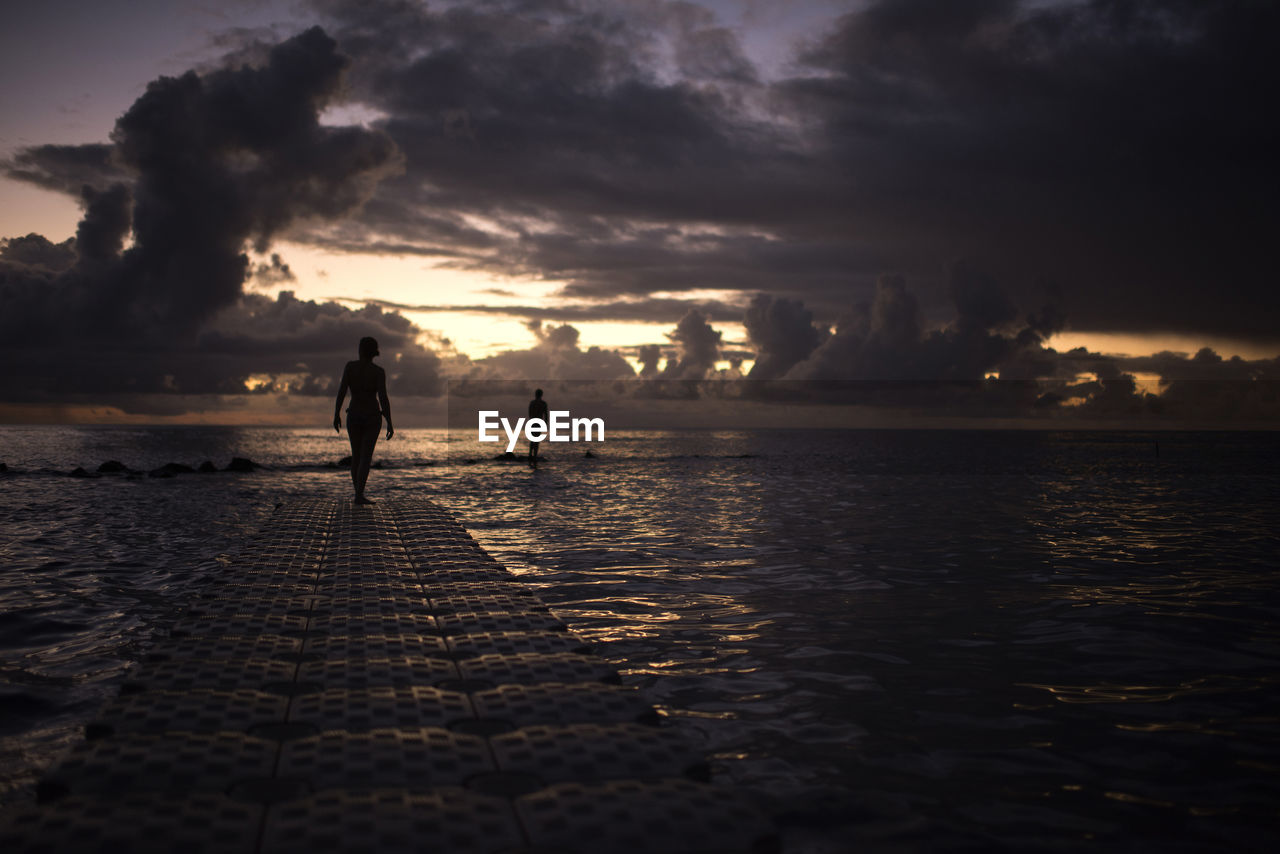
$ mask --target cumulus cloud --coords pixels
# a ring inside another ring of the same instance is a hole
[[[1280,416],[1280,358],[1267,360],[1224,359],[1206,347],[1193,355],[1166,352],[1147,357],[1111,357],[1079,348],[1060,353],[1045,343],[1061,327],[1062,315],[1053,304],[1017,319],[1001,284],[969,260],[951,265],[952,320],[942,328],[924,331],[916,301],[902,276],[882,276],[872,303],[856,305],[843,316],[836,330],[780,376],[785,382],[751,392],[796,401],[840,402],[917,408],[922,412],[988,416],[1129,419],[1131,423],[1157,423],[1162,419],[1193,423],[1274,423]],[[790,329],[793,334],[780,345],[764,335],[753,334],[759,360],[774,360],[776,352],[802,353],[815,336],[816,327],[805,328],[808,316],[799,304],[786,307],[790,323],[776,324],[771,330]],[[748,329],[757,329],[775,299],[761,295],[747,314]],[[1155,391],[1138,385],[1139,374],[1158,377]]]
[[[636,372],[618,351],[593,346],[583,350],[578,345],[579,331],[571,325],[545,325],[540,321],[531,321],[527,326],[538,341],[534,347],[524,350],[510,350],[476,361],[466,376],[479,380],[610,380],[633,378]]]
[[[761,294],[756,296],[746,310],[744,323],[750,341],[756,350],[755,362],[749,374],[749,378],[767,380],[781,378],[795,365],[808,357],[829,335],[829,329],[814,324],[812,312],[805,308],[801,301]]]
[[[557,326],[549,325],[545,326],[539,321],[533,321],[526,325],[544,347],[553,351],[578,349],[579,331],[574,327],[568,324]]]
[[[662,373],[662,378],[669,380],[700,380],[713,370],[718,359],[723,333],[713,329],[703,314],[696,310],[690,310],[667,336],[677,349],[675,357],[669,360]]]
[[[244,249],[249,244],[264,252],[273,238],[296,222],[340,218],[355,211],[400,161],[394,143],[381,131],[321,125],[318,114],[337,93],[346,61],[331,38],[316,27],[270,48],[261,64],[157,79],[117,122],[110,146],[42,146],[21,152],[9,166],[9,174],[77,195],[85,209],[74,239],[58,246],[37,235],[6,240],[0,253],[0,342],[11,364],[21,365],[7,391],[12,398],[37,397],[59,390],[201,393],[243,391],[249,374],[331,372],[333,366],[318,356],[333,353],[337,342],[363,328],[393,334],[409,350],[414,331],[403,318],[301,302],[286,293],[273,303],[243,291],[251,274],[279,285],[292,275],[278,256],[254,270]],[[329,333],[339,336],[325,344],[318,339]]]
[[[77,257],[74,238],[55,244],[40,234],[31,233],[25,236],[0,239],[0,275],[11,275],[15,277],[25,272],[29,274],[40,272],[47,274],[62,272],[74,265]]]
[[[252,273],[251,284],[257,287],[266,288],[276,287],[296,281],[296,277],[290,267],[278,253],[271,253],[269,260],[256,264]]]
[[[856,304],[842,316],[833,335],[812,348],[783,375],[789,379],[832,380],[980,381],[993,371],[1008,379],[1028,380],[1057,376],[1059,369],[1053,355],[1042,344],[1055,328],[1057,316],[1051,307],[1019,320],[1004,287],[969,259],[952,263],[949,273],[949,289],[952,299],[952,317],[946,325],[926,332],[918,302],[902,275],[881,276],[872,302]]]
[[[323,30],[313,28],[272,48],[266,67],[225,69],[202,76],[192,72],[154,82],[117,123],[113,136],[118,159],[135,170],[134,247],[125,255],[113,300],[130,320],[143,305],[146,320],[188,328],[240,297],[248,265],[242,246],[248,241],[264,251],[271,239],[296,220],[339,217],[354,211],[397,162],[397,150],[386,135],[356,127],[322,127],[318,111],[336,94],[346,61]]]
[[[638,351],[637,356],[642,366],[638,376],[645,378],[656,376],[659,372],[659,362],[662,356],[661,348],[658,344],[642,345]]]

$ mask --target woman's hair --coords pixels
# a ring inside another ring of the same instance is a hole
[[[371,359],[379,355],[379,348],[376,339],[372,337],[365,337],[360,339],[358,351],[360,358],[367,358]]]

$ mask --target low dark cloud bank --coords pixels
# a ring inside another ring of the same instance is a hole
[[[620,379],[636,376],[620,351],[580,346],[572,321],[655,320],[673,324],[667,339],[633,351],[642,380],[734,379],[745,355],[758,382],[973,383],[991,400],[990,374],[1006,382],[1001,412],[1275,418],[1277,363],[1166,353],[1134,360],[1045,346],[1057,330],[1178,332],[1275,344],[1280,292],[1271,286],[1269,240],[1277,223],[1277,67],[1271,58],[1280,7],[1268,3],[1128,0],[1050,4],[997,0],[882,0],[838,17],[800,46],[785,74],[766,78],[712,13],[690,3],[601,4],[540,0],[425,6],[405,0],[313,0],[308,7],[322,25],[278,43],[247,33],[228,33],[224,67],[156,81],[118,122],[107,145],[28,147],[7,163],[8,175],[78,197],[86,211],[74,239],[57,245],[37,235],[9,238],[0,250],[0,346],[23,368],[7,399],[30,400],[72,392],[328,392],[328,375],[360,334],[377,335],[403,393],[439,394],[442,376]],[[332,249],[419,254],[460,269],[564,281],[564,308],[470,306],[528,318],[535,345],[474,361],[438,342],[433,351],[391,302],[353,309],[254,292],[292,280],[286,260],[249,261],[280,235]],[[320,111],[343,102],[381,115],[369,128],[321,125]],[[714,327],[741,320],[749,336],[745,351]],[[1162,377],[1159,397],[1144,392],[1134,375]],[[691,290],[724,292],[720,299],[680,299]]]

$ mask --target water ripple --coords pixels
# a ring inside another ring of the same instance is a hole
[[[670,722],[703,745],[722,777],[758,790],[786,821],[789,850],[1125,850],[1154,845],[1167,851],[1265,850],[1280,799],[1280,572],[1280,468],[1271,434],[1162,434],[1159,459],[1143,434],[823,433],[638,434],[610,440],[591,461],[554,453],[538,472],[507,464],[444,465],[447,450],[484,457],[437,434],[405,432],[371,483],[382,496],[431,496],[459,514],[475,537],[658,703]],[[61,748],[132,663],[169,610],[225,563],[228,552],[282,500],[346,492],[344,475],[317,466],[342,448],[324,431],[81,431],[8,433],[35,444],[21,467],[23,489],[0,492],[0,746],[10,798]],[[115,457],[138,466],[235,454],[278,466],[262,476],[74,481],[55,473]]]

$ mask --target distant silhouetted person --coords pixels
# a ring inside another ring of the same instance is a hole
[[[543,389],[536,389],[534,399],[529,403],[528,414],[529,419],[537,418],[549,422],[549,406],[543,399]],[[529,446],[529,462],[531,466],[536,466],[538,455],[539,443],[530,441]]]
[[[374,450],[381,427],[382,416],[386,418],[388,441],[394,436],[384,369],[371,361],[379,355],[378,342],[370,336],[359,341],[359,360],[348,362],[344,370],[337,396],[333,423],[336,431],[342,430],[340,411],[347,392],[351,391],[351,404],[347,411],[347,427],[352,453],[351,475],[355,493],[355,503],[359,505],[374,503],[364,493]]]

